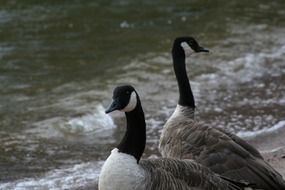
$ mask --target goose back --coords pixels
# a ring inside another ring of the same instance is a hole
[[[221,129],[206,126],[198,122],[193,118],[193,114],[191,112],[191,108],[185,112],[186,108],[182,108],[178,105],[180,111],[176,111],[166,123],[163,130],[159,145],[160,151],[163,157],[185,159],[193,159],[199,163],[209,168],[216,173],[229,177],[236,180],[249,180],[249,182],[258,184],[260,188],[281,190],[285,188],[285,183],[281,175],[277,172],[267,163],[264,160],[260,153],[252,146],[240,138]]]

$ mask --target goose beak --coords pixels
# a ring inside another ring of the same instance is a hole
[[[111,104],[105,111],[106,115],[107,114],[116,110],[120,109],[119,101],[116,99],[114,99]]]
[[[209,52],[209,50],[202,47],[199,47],[198,53],[199,52]]]

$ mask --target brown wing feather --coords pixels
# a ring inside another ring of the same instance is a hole
[[[225,130],[218,128],[216,129],[218,130],[230,137],[232,140],[242,147],[249,152],[254,156],[258,158],[264,159],[263,158],[259,151],[251,145],[249,144],[244,140],[237,136],[233,134],[228,132]]]
[[[168,190],[172,190],[176,189],[183,190],[185,189],[190,190],[242,190],[249,185],[240,182],[236,182],[231,180],[227,180],[214,173],[207,168],[191,160],[179,160],[173,159],[164,158],[160,159],[155,159],[141,160],[140,165],[147,171],[149,171],[150,177],[152,182],[150,187],[147,189],[152,189],[161,190],[159,189]]]

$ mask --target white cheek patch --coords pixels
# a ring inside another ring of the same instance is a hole
[[[127,112],[131,112],[130,111],[134,110],[137,104],[137,97],[135,92],[132,92],[129,102],[126,107],[119,111]]]
[[[192,49],[188,44],[189,43],[183,42],[182,41],[181,46],[184,50],[186,56],[188,56],[196,52],[193,50]]]

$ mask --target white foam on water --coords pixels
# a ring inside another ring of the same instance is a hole
[[[131,24],[127,21],[122,21],[120,24],[120,28],[133,28],[134,26],[135,25]]]
[[[280,150],[284,149],[284,146],[279,146],[281,147],[274,148],[270,150],[262,151],[260,152],[263,153],[274,153],[279,151]]]
[[[52,170],[47,173],[41,177],[33,178],[28,178],[10,182],[0,184],[0,190],[40,190],[70,190],[87,187],[95,187],[92,189],[97,189],[98,180],[100,169],[103,165],[103,161],[98,162],[88,162],[80,164],[75,165],[71,167]]]
[[[283,71],[280,68],[280,64],[283,64],[284,62],[279,60],[285,57],[285,45],[282,46],[273,48],[269,53],[262,52],[258,53],[249,53],[241,57],[235,59],[231,61],[224,62],[218,63],[220,64],[215,64],[219,71],[214,73],[209,73],[203,74],[197,77],[198,81],[206,81],[207,83],[211,83],[211,85],[215,85],[227,84],[228,86],[235,85],[239,83],[249,82],[256,78],[264,76],[265,74],[278,75],[282,74]]]
[[[262,134],[271,133],[276,131],[280,129],[285,127],[285,121],[281,121],[279,122],[270,128],[265,128],[260,130],[254,131],[241,131],[237,133],[237,136],[244,138],[248,138],[255,137]]]
[[[87,114],[80,116],[72,118],[65,118],[59,117],[53,118],[46,120],[41,121],[34,124],[35,127],[26,131],[31,134],[35,134],[43,138],[58,137],[62,137],[66,135],[88,135],[93,134],[100,136],[110,136],[116,126],[113,121],[112,117],[105,113],[105,109],[100,103],[94,110]]]
[[[89,114],[79,117],[70,119],[70,120],[65,123],[64,128],[68,130],[69,132],[74,133],[83,133],[83,134],[91,132],[96,130],[98,132],[106,130],[108,130],[116,128],[116,126],[113,121],[112,117],[105,113],[105,109],[102,105],[98,105],[94,113]]]

